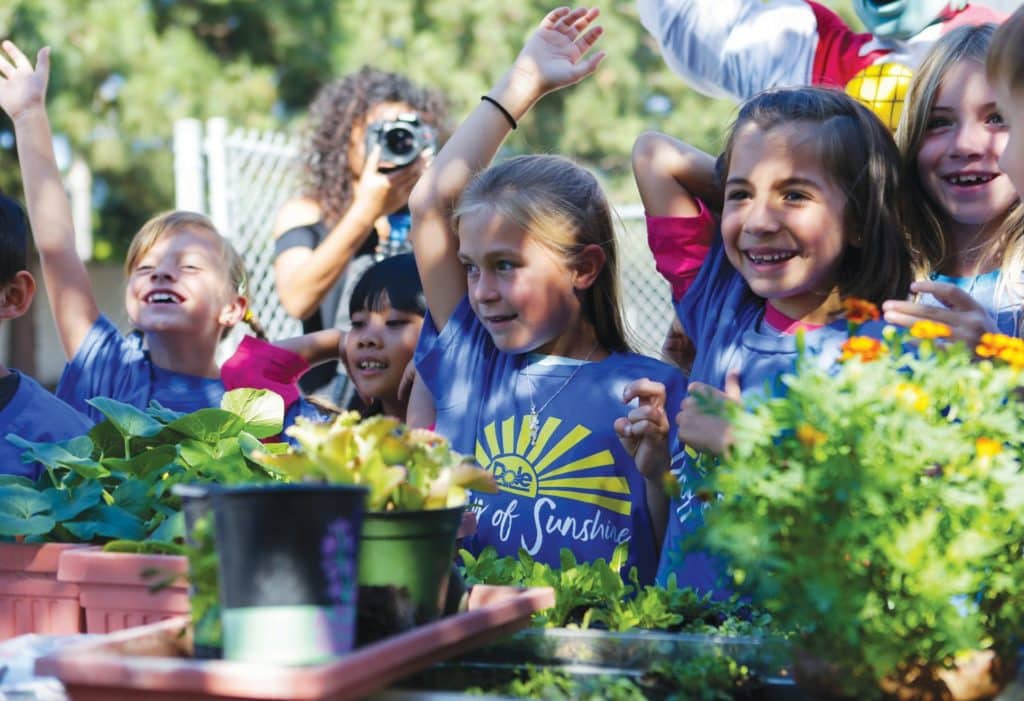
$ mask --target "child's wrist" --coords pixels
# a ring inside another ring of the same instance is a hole
[[[487,96],[500,103],[517,122],[521,120],[537,101],[545,94],[533,75],[514,66],[488,91]]]
[[[12,123],[15,127],[39,119],[46,121],[48,118],[44,103],[40,103],[31,104],[16,112],[8,115]]]

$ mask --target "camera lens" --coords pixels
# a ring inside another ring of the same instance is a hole
[[[412,131],[399,127],[388,130],[385,135],[385,141],[387,148],[391,153],[398,155],[404,155],[412,151],[416,145],[416,138]]]

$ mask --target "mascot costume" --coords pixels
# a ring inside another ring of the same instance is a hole
[[[1005,14],[964,0],[854,0],[853,5],[869,33],[853,32],[835,12],[812,0],[638,0],[641,19],[646,29],[657,39],[667,64],[693,88],[709,96],[742,100],[769,87],[816,84],[841,87],[872,109],[885,122],[895,129],[912,73],[932,43],[945,32],[959,25],[1003,21]]]

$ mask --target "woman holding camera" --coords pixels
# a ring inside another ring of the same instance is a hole
[[[348,328],[348,300],[352,286],[379,251],[394,253],[403,249],[391,235],[389,216],[404,212],[410,191],[430,159],[437,136],[445,133],[446,101],[440,93],[416,85],[403,76],[364,66],[358,71],[323,87],[310,107],[307,143],[303,157],[306,184],[303,194],[284,203],[274,222],[275,252],[274,267],[276,288],[285,311],[302,321],[304,334],[332,327]],[[345,403],[349,394],[347,379],[335,362],[313,367],[299,382],[306,394],[317,394],[336,403]]]

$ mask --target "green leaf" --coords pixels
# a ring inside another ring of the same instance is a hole
[[[9,433],[8,440],[26,451],[25,455],[32,461],[38,461],[50,470],[57,470],[64,467],[88,479],[96,479],[110,474],[100,464],[91,458],[93,447],[92,441],[87,437],[77,437],[67,441],[57,442],[32,442]]]
[[[224,438],[237,436],[245,425],[242,418],[228,411],[215,408],[205,408],[183,416],[168,424],[168,428],[190,438],[208,442],[214,442]]]
[[[91,542],[100,539],[142,540],[145,536],[145,530],[143,521],[129,512],[117,506],[97,506],[82,513],[79,521],[63,523],[64,527],[76,538],[82,542]]]
[[[163,519],[159,526],[150,534],[149,539],[166,543],[174,542],[185,538],[185,525],[183,512],[179,511],[172,515]]]
[[[221,402],[221,408],[238,415],[245,423],[245,430],[257,438],[268,438],[282,432],[285,409],[283,400],[280,395],[272,391],[243,388],[229,391],[225,393]]]
[[[49,488],[44,492],[53,504],[51,516],[58,522],[71,520],[86,510],[98,505],[102,501],[103,487],[99,482],[89,481],[74,489],[63,489]]]
[[[178,456],[178,449],[173,445],[163,445],[147,449],[130,458],[107,458],[101,463],[112,472],[124,473],[137,479],[149,477],[152,473],[158,471],[163,472],[166,468],[174,463]]]
[[[95,397],[86,401],[103,414],[123,438],[142,437],[151,437],[156,435],[163,429],[164,425],[136,407],[105,397]]]
[[[47,495],[36,490],[22,485],[9,484],[0,486],[0,535],[6,536],[31,535],[41,535],[53,529],[56,523],[49,513],[53,505],[51,500]]]
[[[38,515],[27,518],[19,518],[0,511],[0,536],[40,536],[51,532],[56,524],[53,518],[45,515]]]

